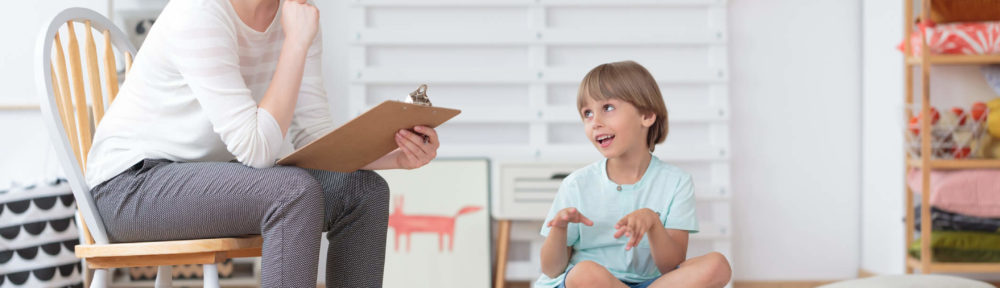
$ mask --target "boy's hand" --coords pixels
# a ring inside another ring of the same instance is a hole
[[[592,226],[593,222],[582,214],[576,208],[571,207],[565,208],[559,211],[555,217],[550,221],[547,224],[548,227],[553,227],[566,228],[569,223],[581,223],[587,226]]]
[[[642,208],[631,213],[622,218],[614,227],[618,230],[614,235],[615,238],[619,238],[624,235],[630,237],[630,238],[626,245],[626,250],[629,250],[633,247],[637,246],[647,232],[649,232],[651,228],[662,226],[657,213],[647,208]]]

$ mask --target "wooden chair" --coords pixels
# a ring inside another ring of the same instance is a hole
[[[88,151],[91,145],[93,128],[99,124],[105,110],[115,98],[119,87],[119,69],[115,59],[124,59],[123,77],[127,74],[136,50],[121,31],[109,20],[95,11],[82,8],[70,8],[56,15],[40,36],[37,44],[39,73],[35,77],[42,100],[40,107],[59,162],[66,174],[79,210],[77,219],[82,231],[81,244],[75,247],[76,256],[83,259],[88,269],[95,269],[91,287],[107,287],[111,268],[146,266],[159,266],[155,287],[169,287],[171,283],[171,265],[188,264],[204,264],[204,287],[219,287],[216,263],[239,257],[257,257],[261,255],[262,239],[259,235],[243,237],[133,243],[110,243],[102,220],[97,213],[95,204],[84,177]],[[103,50],[99,54],[94,37],[95,32],[103,35]],[[82,27],[86,30],[79,33],[85,35],[83,43],[78,43],[77,30]],[[82,66],[81,59],[85,59],[86,67]]]

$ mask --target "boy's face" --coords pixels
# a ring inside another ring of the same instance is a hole
[[[653,125],[656,119],[656,115],[651,113],[646,115],[641,114],[636,107],[628,102],[616,99],[600,100],[589,99],[580,111],[584,124],[586,135],[603,156],[610,159],[637,152],[648,153],[646,142],[649,127]]]

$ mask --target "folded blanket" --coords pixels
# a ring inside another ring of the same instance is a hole
[[[933,231],[931,238],[931,244],[934,261],[945,262],[1000,262],[1000,234],[994,233],[973,232],[961,231]],[[917,239],[909,248],[909,254],[919,259],[921,255],[920,249],[921,239]]]
[[[939,209],[936,207],[931,207],[931,221],[932,231],[973,231],[995,233],[1000,233],[1000,218],[984,218],[955,213]],[[914,211],[915,219],[914,226],[917,232],[921,230],[921,207],[918,205]]]
[[[1000,192],[1000,169],[972,169],[968,170],[944,171],[932,171],[930,177],[930,198],[929,205],[953,212],[972,216],[988,218],[1000,218]],[[907,177],[908,185],[913,192],[917,194],[922,193],[921,174],[919,169],[912,169]]]

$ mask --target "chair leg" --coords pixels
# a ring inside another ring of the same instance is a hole
[[[154,285],[155,288],[167,288],[172,287],[172,266],[168,265],[158,266],[156,281]]]
[[[93,271],[93,277],[90,282],[90,286],[88,287],[95,288],[108,288],[110,269],[97,269]]]
[[[203,264],[203,270],[204,288],[219,288],[219,277],[217,264]]]

